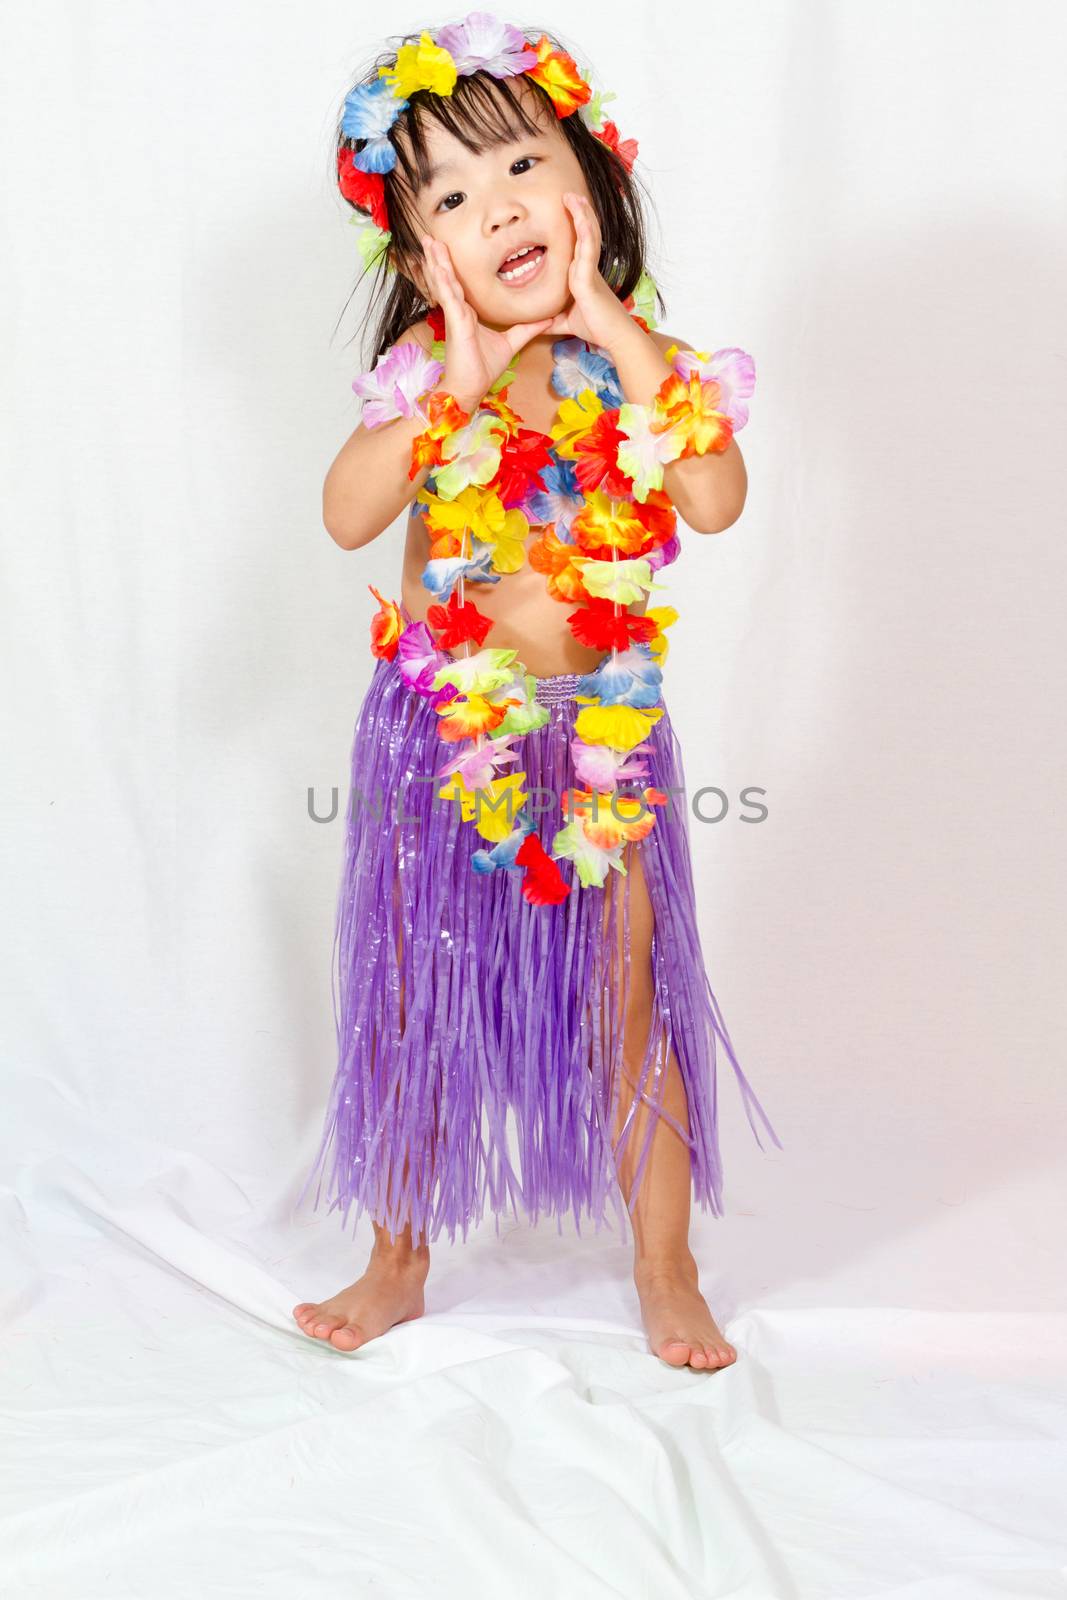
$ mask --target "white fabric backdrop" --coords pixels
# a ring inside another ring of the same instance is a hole
[[[745,516],[720,539],[689,538],[674,579],[669,692],[692,783],[767,789],[768,821],[693,827],[705,954],[736,1045],[785,1147],[758,1151],[727,1073],[721,1091],[728,1216],[694,1228],[706,1292],[740,1359],[716,1375],[672,1371],[646,1353],[623,1239],[511,1222],[434,1256],[427,1316],[350,1358],[308,1342],[289,1310],[356,1277],[369,1239],[292,1203],[317,1141],[334,1059],[328,975],[341,828],[308,820],[306,790],[343,787],[352,723],[369,675],[367,585],[399,582],[399,526],[358,556],[338,551],[319,524],[321,478],[357,418],[352,312],[333,333],[355,274],[355,235],[328,183],[329,133],[350,73],[377,45],[378,14],[334,3],[162,7],[33,0],[2,12],[5,757],[2,1492],[0,1591],[21,1597],[389,1595],[864,1597],[952,1600],[1063,1595],[1067,1297],[1063,1269],[1063,748],[1064,10],[1057,4],[796,2],[663,8],[549,3],[518,20],[561,30],[609,89],[656,199],[664,329],[703,347],[739,343],[757,357]],[[446,20],[441,9],[389,17],[394,29]]]

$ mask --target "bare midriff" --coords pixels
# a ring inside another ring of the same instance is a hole
[[[516,649],[518,659],[535,677],[592,672],[607,652],[586,647],[576,640],[566,618],[579,607],[556,600],[548,593],[546,576],[526,564],[516,572],[501,575],[495,585],[464,580],[464,597],[494,622],[483,647]],[[421,581],[427,560],[429,537],[421,515],[413,514],[407,524],[402,584],[402,601],[413,621],[424,621],[435,598]],[[646,595],[626,609],[633,615],[643,615],[649,599]],[[542,528],[531,528],[527,541],[527,549],[541,536]],[[468,652],[462,644],[448,652],[457,658]],[[471,653],[478,648],[472,641],[469,647]],[[458,600],[460,591],[458,585],[454,591]]]

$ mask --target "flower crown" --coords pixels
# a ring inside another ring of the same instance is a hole
[[[570,55],[552,45],[545,35],[531,43],[520,28],[483,11],[472,11],[461,21],[444,25],[433,35],[423,30],[418,43],[402,44],[393,63],[379,67],[377,81],[354,88],[345,99],[341,131],[346,139],[365,142],[357,152],[345,147],[338,150],[338,181],[342,195],[366,214],[351,219],[362,225],[358,244],[367,269],[386,256],[392,238],[382,175],[395,167],[397,156],[387,133],[410,102],[407,97],[420,90],[450,97],[458,77],[483,71],[498,79],[527,75],[548,95],[560,120],[578,111],[592,135],[613,150],[630,172],[639,147],[635,139],[620,140],[617,126],[603,116],[603,102],[616,98],[613,92],[595,92]]]

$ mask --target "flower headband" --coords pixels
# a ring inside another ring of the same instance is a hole
[[[521,29],[483,11],[472,11],[460,22],[443,25],[434,36],[422,31],[418,44],[402,44],[393,63],[378,68],[378,81],[357,86],[346,97],[341,129],[344,138],[366,142],[358,152],[344,147],[338,153],[338,180],[342,195],[368,215],[351,219],[362,224],[359,245],[367,269],[386,254],[392,237],[382,175],[396,167],[396,151],[388,137],[389,130],[409,102],[407,96],[421,90],[450,97],[458,77],[483,71],[498,79],[528,75],[549,97],[560,120],[578,111],[594,136],[617,153],[629,173],[639,148],[635,139],[620,140],[617,126],[603,116],[603,102],[616,98],[613,92],[595,92],[570,55],[552,46],[545,34],[532,44]]]

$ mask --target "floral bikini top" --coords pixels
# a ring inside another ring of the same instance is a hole
[[[648,835],[667,796],[652,786],[628,794],[621,784],[647,777],[648,737],[664,713],[660,688],[673,607],[657,607],[635,616],[625,608],[660,586],[652,576],[680,555],[674,507],[663,486],[663,466],[674,460],[725,449],[746,418],[755,375],[751,357],[735,348],[708,353],[669,347],[671,370],[650,406],[627,403],[608,353],[576,337],[554,343],[552,386],[562,398],[549,434],[526,428],[506,400],[518,355],[471,416],[435,385],[443,372],[444,312],[435,307],[427,317],[435,337],[430,355],[413,343],[397,343],[353,383],[368,428],[418,413],[428,426],[412,443],[411,478],[427,465],[431,470],[416,498],[431,543],[422,581],[434,597],[425,621],[404,623],[399,606],[369,586],[380,606],[371,623],[372,655],[396,662],[407,687],[431,703],[442,741],[458,750],[434,775],[446,781],[437,792],[484,841],[470,857],[474,872],[522,872],[522,895],[533,905],[557,904],[573,890],[556,863],[569,858],[579,886],[603,888],[610,869],[625,875],[624,846]],[[527,563],[544,575],[550,596],[571,608],[567,619],[575,639],[607,656],[594,671],[579,677],[571,755],[577,784],[559,796],[564,820],[545,850],[529,811],[516,741],[548,722],[551,710],[536,699],[536,681],[513,650],[484,647],[492,623],[464,593],[465,580],[496,583]],[[541,524],[541,535],[526,549],[530,527]],[[626,306],[646,332],[650,321]],[[447,653],[462,644],[462,658]]]

